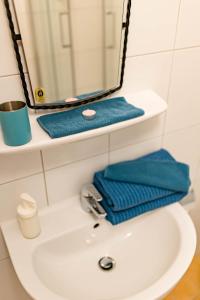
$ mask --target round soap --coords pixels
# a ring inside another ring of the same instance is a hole
[[[96,115],[96,111],[95,110],[87,109],[83,111],[82,114],[85,119],[90,120],[94,119]]]

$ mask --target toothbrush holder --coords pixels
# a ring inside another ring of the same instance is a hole
[[[21,101],[10,101],[0,104],[0,122],[3,135],[3,138],[6,145],[11,146],[18,146],[23,145],[27,143],[32,139],[31,130],[28,113],[27,106],[25,102]]]

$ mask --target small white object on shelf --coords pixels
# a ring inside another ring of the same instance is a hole
[[[38,210],[36,201],[29,195],[25,193],[24,193],[20,195],[21,201],[17,208],[17,217],[20,229],[24,237],[27,238],[31,239],[37,237],[40,233],[41,232],[39,220],[38,215]]]
[[[32,151],[38,149],[42,149],[79,141],[106,134],[140,123],[157,116],[163,113],[167,110],[167,104],[165,100],[164,100],[154,92],[151,90],[146,90],[133,94],[122,94],[124,95],[117,94],[117,96],[123,96],[129,103],[142,109],[145,111],[145,114],[139,117],[107,126],[96,129],[86,131],[72,135],[60,138],[52,139],[49,136],[38,124],[37,119],[42,114],[31,112],[29,116],[31,125],[32,133],[32,140],[28,144],[16,147],[10,147],[4,144],[3,140],[0,129],[0,155],[4,154],[8,154]],[[111,96],[115,98],[115,95]]]
[[[95,118],[96,116],[96,111],[91,109],[87,109],[82,112],[83,117],[87,120],[91,120]]]
[[[76,103],[80,101],[80,99],[76,98],[68,98],[63,101],[70,104]]]

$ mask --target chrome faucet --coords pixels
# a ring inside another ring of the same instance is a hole
[[[83,210],[89,213],[92,213],[96,218],[100,219],[105,218],[107,214],[106,213],[102,206],[99,204],[103,199],[101,195],[93,184],[88,184],[84,185],[81,191],[81,199],[80,199]]]

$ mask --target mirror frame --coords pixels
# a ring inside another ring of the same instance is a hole
[[[73,104],[58,104],[54,103],[50,104],[31,104],[30,96],[29,94],[28,87],[24,73],[24,68],[23,66],[19,48],[19,41],[22,42],[21,34],[16,33],[12,15],[10,7],[9,0],[4,0],[4,3],[6,10],[8,21],[14,48],[22,85],[27,105],[29,108],[37,110],[54,109],[59,109],[79,106],[85,104],[98,100],[110,95],[122,88],[123,83],[125,67],[126,55],[127,51],[127,47],[129,28],[130,21],[131,7],[131,0],[128,0],[127,4],[126,21],[122,23],[122,29],[125,29],[124,38],[124,42],[122,59],[121,70],[121,74],[120,81],[118,86],[110,89],[98,95],[81,100]]]

